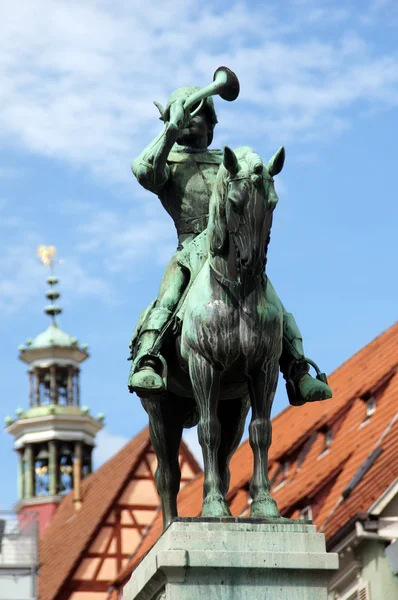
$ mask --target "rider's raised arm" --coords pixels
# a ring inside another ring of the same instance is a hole
[[[167,181],[169,176],[169,168],[167,164],[167,157],[178,136],[178,129],[172,123],[167,123],[159,134],[141,153],[132,163],[132,170],[139,183],[145,188],[157,194]]]
[[[167,163],[167,159],[170,151],[176,141],[185,122],[184,108],[181,102],[174,102],[169,111],[170,119],[159,134],[141,153],[133,162],[131,167],[134,174],[141,185],[145,188],[155,193],[159,193],[167,181],[170,173]]]

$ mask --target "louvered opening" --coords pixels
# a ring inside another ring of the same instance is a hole
[[[346,595],[340,596],[338,597],[342,600],[370,600],[369,588],[367,583],[363,584],[363,583],[357,587],[355,591],[351,592],[348,596]]]
[[[369,589],[367,584],[364,586],[363,586],[358,590],[357,595],[357,599],[360,600],[370,600]]]

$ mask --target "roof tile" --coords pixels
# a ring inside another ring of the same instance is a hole
[[[309,404],[298,408],[290,406],[273,419],[273,440],[269,455],[270,472],[276,472],[275,464],[289,457],[298,446],[303,446],[314,431],[318,433],[305,458],[297,470],[297,456],[292,460],[285,484],[273,492],[281,511],[297,518],[299,514],[299,507],[318,500],[320,504],[315,519],[316,524],[329,540],[357,513],[366,512],[372,504],[398,476],[398,462],[396,458],[398,447],[398,423],[396,419],[398,388],[398,325],[397,323],[349,359],[328,377],[335,395],[331,400]],[[231,462],[231,483],[229,497],[233,514],[241,514],[248,510],[248,487],[252,472],[252,454],[248,440],[238,448]],[[179,512],[181,516],[199,516],[201,508],[203,477],[197,477],[179,493]],[[114,585],[122,585],[162,532],[162,523],[159,515],[129,563],[115,580]],[[346,499],[342,499],[342,491],[371,453],[378,446],[384,450]],[[366,404],[360,397],[373,390],[389,376],[378,397],[376,411],[367,421],[366,416]],[[325,452],[323,427],[331,425],[340,420],[329,449]],[[322,488],[328,492],[322,495]]]
[[[112,504],[120,489],[131,476],[138,463],[141,456],[150,445],[148,428],[146,428],[127,444],[114,456],[82,482],[82,491],[83,505],[79,511],[74,510],[73,493],[68,494],[63,500],[45,531],[40,541],[40,561],[39,594],[40,600],[53,600],[69,575]]]

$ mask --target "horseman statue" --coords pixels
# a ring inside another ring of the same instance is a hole
[[[230,514],[225,499],[229,484],[229,461],[241,438],[247,413],[251,405],[253,420],[268,422],[255,431],[255,425],[248,430],[252,438],[264,437],[263,442],[258,442],[262,452],[267,451],[270,441],[269,413],[276,387],[279,368],[285,378],[289,402],[295,406],[330,398],[332,394],[325,376],[304,353],[302,337],[293,315],[286,311],[265,272],[266,260],[273,210],[278,200],[272,180],[283,168],[285,151],[282,147],[267,164],[247,146],[235,151],[210,149],[217,120],[212,96],[216,94],[229,101],[236,99],[239,93],[239,80],[228,68],[220,67],[215,73],[213,83],[205,88],[182,87],[172,93],[165,108],[155,102],[164,125],[159,134],[132,163],[132,171],[141,185],[158,196],[163,206],[173,220],[177,231],[178,246],[164,273],[157,298],[141,315],[130,344],[131,367],[128,385],[130,392],[136,392],[149,415],[151,438],[158,457],[157,486],[161,497],[165,524],[177,515],[175,498],[179,484],[178,449],[183,427],[199,424],[198,434],[204,455],[205,485],[204,516],[226,516]],[[280,516],[270,495],[266,467],[257,465],[254,449],[256,471],[253,476],[252,514],[267,517]],[[211,402],[214,423],[205,423],[206,402]],[[309,373],[310,364],[316,368],[316,378]],[[203,397],[203,390],[207,390],[207,401]]]

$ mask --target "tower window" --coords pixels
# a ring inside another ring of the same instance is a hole
[[[35,477],[35,495],[38,496],[48,495],[49,491],[49,454],[47,449],[44,444],[43,446],[39,448],[35,457],[34,467]]]
[[[65,494],[73,489],[73,450],[71,446],[67,443],[60,447],[60,463],[59,467],[60,475],[60,493]]]

